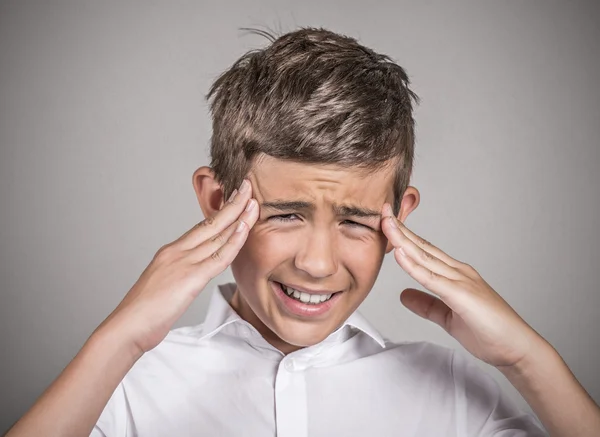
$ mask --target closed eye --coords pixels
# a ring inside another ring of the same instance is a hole
[[[349,226],[354,227],[365,228],[369,230],[375,230],[369,226],[363,224],[348,220],[344,220],[346,221],[341,222],[346,224]]]
[[[287,214],[271,216],[268,220],[274,220],[282,222],[293,222],[299,220],[299,218],[296,214],[290,213],[292,214]],[[344,220],[342,223],[350,227],[359,228],[363,228],[374,231],[372,227],[359,223],[349,220]]]
[[[269,219],[274,220],[285,222],[290,222],[295,221],[299,217],[295,214],[284,214],[282,215],[278,215],[270,217]]]

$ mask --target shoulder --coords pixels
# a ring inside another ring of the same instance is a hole
[[[414,390],[421,390],[427,387],[438,387],[437,393],[451,394],[454,389],[454,383],[452,365],[455,350],[438,344],[426,341],[394,342],[385,339],[385,347],[373,347],[371,351],[372,355],[365,356],[363,360],[366,367],[377,370],[379,374],[384,375],[388,381],[400,387],[414,386]]]
[[[430,372],[438,372],[442,371],[451,373],[455,354],[455,350],[451,348],[427,341],[417,341],[393,342],[386,339],[385,342],[386,347],[382,352],[387,354],[407,367],[416,368],[425,373]]]
[[[201,339],[204,335],[204,323],[194,325],[186,326],[170,330],[163,342],[176,342],[179,340],[187,341],[185,340],[197,340]]]
[[[131,427],[132,415],[130,402],[149,394],[156,395],[157,393],[167,395],[173,384],[179,382],[174,379],[176,375],[190,380],[198,375],[190,375],[190,369],[194,369],[194,366],[190,366],[191,360],[198,360],[198,354],[204,349],[203,336],[203,324],[172,329],[159,345],[147,352],[136,362],[116,388],[104,409],[95,426],[93,435],[107,435],[122,436],[127,435],[127,429]]]
[[[431,342],[427,341],[414,341],[394,342],[388,339],[385,339],[386,350],[393,350],[397,353],[413,357],[449,356],[453,355],[454,349]]]
[[[499,391],[498,385],[495,380],[476,363],[474,358],[462,351],[427,341],[403,342],[396,343],[386,340],[385,353],[401,364],[403,371],[410,371],[421,377],[437,380],[438,384],[442,380],[452,384],[454,389],[460,392],[468,392],[477,388],[487,395],[496,395]]]
[[[187,326],[171,330],[163,340],[154,348],[142,355],[125,376],[120,385],[119,389],[128,381],[151,368],[153,373],[161,368],[170,368],[192,356],[194,352],[202,350],[205,343],[203,340],[203,324],[197,324],[199,325]]]
[[[545,432],[535,416],[520,409],[512,398],[503,392],[499,384],[493,376],[484,370],[476,358],[461,349],[455,349],[424,341],[395,343],[386,340],[385,353],[393,357],[392,362],[400,363],[398,375],[409,374],[415,390],[427,390],[443,401],[445,407],[454,409],[460,431],[459,435],[495,435],[500,432],[527,431],[527,435],[536,436],[546,436]],[[403,390],[410,383],[404,381]],[[434,398],[428,397],[430,403]]]
[[[153,373],[163,368],[171,369],[179,364],[184,364],[196,354],[201,353],[208,343],[204,340],[203,323],[197,325],[181,327],[171,330],[163,340],[153,349],[147,352],[139,359],[126,376],[125,380],[129,379],[136,374],[152,368]]]

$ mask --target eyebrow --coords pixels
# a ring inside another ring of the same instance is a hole
[[[315,206],[314,203],[303,201],[274,201],[270,202],[264,202],[261,204],[261,208],[270,209],[282,212],[287,212],[295,210],[314,210]],[[381,216],[380,212],[367,208],[351,205],[339,205],[332,207],[335,213],[340,216],[348,216],[368,218],[377,217],[375,218],[380,218]]]

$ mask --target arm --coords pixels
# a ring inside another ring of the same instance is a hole
[[[600,431],[600,410],[593,400],[577,380],[557,351],[548,343],[540,339],[540,343],[536,347],[536,352],[529,355],[528,358],[512,366],[506,367],[500,366],[499,369],[503,374],[521,394],[535,412],[538,417],[552,436],[597,436]]]
[[[76,356],[22,418],[14,425],[6,435],[7,437],[31,435],[76,436],[89,436],[93,427],[118,384],[141,355],[126,344],[119,341],[118,332],[96,331],[88,340]]]
[[[258,207],[255,200],[251,199],[251,185],[246,180],[236,195],[232,196],[215,217],[204,221],[187,232],[177,240],[161,248],[136,283],[113,312],[95,331],[77,355],[28,411],[7,433],[7,437],[42,435],[49,437],[68,436],[89,436],[114,391],[122,379],[141,356],[158,345],[166,336],[177,319],[181,316],[210,280],[225,270],[235,258],[246,240],[250,228],[255,224],[258,217]]]
[[[475,357],[499,369],[522,395],[536,414],[546,429],[554,437],[594,437],[600,433],[600,409],[581,386],[555,349],[521,318],[508,303],[485,282],[474,268],[453,258],[406,228],[393,214],[390,205],[385,203],[382,213],[382,229],[388,239],[397,262],[409,275],[435,295],[408,288],[401,295],[401,302],[414,313],[439,325]]]

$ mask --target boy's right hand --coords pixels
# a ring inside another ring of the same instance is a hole
[[[176,321],[181,316],[210,280],[225,270],[235,258],[246,240],[249,230],[257,221],[259,208],[255,199],[251,199],[252,191],[250,181],[244,180],[239,190],[235,192],[214,217],[206,219],[195,226],[175,241],[160,248],[146,269],[118,306],[96,330],[109,331],[120,341],[125,342],[135,356],[139,356],[157,346],[165,337]]]

